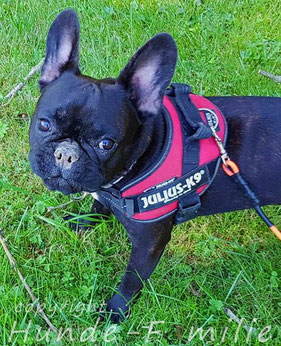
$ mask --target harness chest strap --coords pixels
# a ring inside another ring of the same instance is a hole
[[[129,217],[131,217],[137,213],[141,213],[155,209],[155,204],[159,208],[179,199],[180,197],[190,193],[200,187],[210,183],[210,177],[208,165],[204,165],[197,169],[186,174],[179,178],[175,179],[160,186],[156,187],[149,191],[126,198],[113,197],[112,192],[106,191],[102,191],[102,194],[98,193],[98,199],[105,202],[107,201],[112,203],[115,207]]]

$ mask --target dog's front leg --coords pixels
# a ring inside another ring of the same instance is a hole
[[[156,266],[163,252],[166,245],[169,241],[171,237],[171,232],[173,225],[173,215],[161,221],[150,223],[144,223],[125,220],[125,221],[120,218],[127,231],[132,243],[132,250],[127,268],[117,292],[107,303],[107,311],[113,311],[111,318],[113,322],[118,322],[122,316],[126,315],[129,309],[129,303],[141,289],[144,281],[148,279]]]

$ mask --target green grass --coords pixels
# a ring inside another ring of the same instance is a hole
[[[195,92],[205,95],[257,95],[280,96],[280,86],[256,73],[260,68],[281,75],[281,5],[279,1],[259,0],[213,1],[151,1],[91,0],[83,1],[51,0],[47,1],[1,0],[0,7],[1,47],[0,70],[0,92],[3,97],[43,58],[46,34],[50,23],[61,10],[71,6],[78,12],[81,25],[81,70],[96,77],[116,76],[135,50],[153,35],[164,30],[171,33],[177,42],[179,50],[179,61],[174,80],[191,84]],[[161,333],[150,337],[149,345],[187,345],[191,327],[214,327],[215,345],[220,345],[223,332],[229,326],[224,345],[246,345],[247,332],[242,329],[235,344],[236,322],[230,322],[223,310],[223,306],[229,307],[237,315],[259,331],[270,324],[272,339],[265,344],[280,345],[281,306],[280,299],[281,275],[280,262],[281,252],[280,243],[251,210],[196,219],[175,229],[170,243],[159,265],[146,285],[138,302],[133,308],[130,319],[117,327],[113,344],[124,345],[144,345],[150,321],[165,321],[153,327]],[[57,192],[49,192],[31,172],[28,160],[28,121],[21,120],[18,115],[26,112],[29,120],[38,98],[37,78],[33,78],[8,106],[0,110],[0,221],[9,247],[27,281],[46,308],[53,323],[59,328],[71,327],[76,339],[88,327],[94,327],[98,317],[98,312],[82,310],[89,303],[94,307],[109,298],[116,288],[122,276],[131,249],[124,230],[113,217],[80,236],[73,235],[61,218],[68,211],[88,211],[91,203],[90,198],[61,210],[46,213],[48,206],[65,202],[69,199]],[[24,335],[17,334],[8,342],[14,321],[17,321],[16,330],[23,329],[32,321],[27,344],[32,345],[38,344],[35,339],[39,327],[46,328],[45,323],[36,312],[27,312],[30,300],[16,274],[11,268],[4,252],[0,248],[0,344],[23,345]],[[104,336],[111,324],[107,321],[99,323],[96,329],[96,344],[105,344]],[[270,216],[281,226],[280,207],[266,207]],[[204,344],[197,336],[191,344],[196,345]],[[253,337],[248,344],[257,346],[260,342]],[[76,340],[71,343],[79,346],[82,342]]]

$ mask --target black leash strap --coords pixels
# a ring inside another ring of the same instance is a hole
[[[259,200],[255,194],[241,174],[238,165],[232,161],[228,159],[223,163],[223,169],[225,173],[229,176],[233,178],[233,179],[239,186],[248,198],[251,200],[253,207],[257,213],[265,223],[279,239],[280,241],[281,239],[281,234],[280,230],[276,227],[266,215],[262,209],[260,205],[260,201]]]
[[[262,209],[260,205],[260,201],[255,194],[241,174],[238,165],[234,162],[230,160],[224,148],[220,143],[219,147],[221,151],[221,155],[223,163],[222,167],[225,173],[232,178],[233,178],[234,182],[238,184],[241,189],[250,200],[251,200],[253,207],[257,213],[265,223],[271,230],[281,242],[281,234],[280,230],[276,227],[266,215]],[[215,139],[217,140],[214,134]]]
[[[265,223],[271,230],[281,242],[281,232],[271,221],[266,215],[263,211],[260,205],[260,201],[255,194],[241,174],[238,165],[230,159],[227,153],[221,140],[217,135],[215,129],[211,126],[212,133],[220,151],[222,162],[222,167],[225,173],[229,176],[233,178],[234,182],[236,182],[247,197],[251,200],[253,207],[257,213]]]

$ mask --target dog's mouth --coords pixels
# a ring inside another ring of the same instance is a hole
[[[66,195],[74,194],[84,192],[94,193],[98,190],[105,184],[106,180],[98,170],[95,165],[88,161],[81,158],[79,159],[79,166],[75,161],[73,167],[66,169],[59,168],[54,162],[53,155],[48,154],[45,149],[44,153],[31,151],[29,157],[32,171],[38,176],[40,177],[47,188],[52,191],[59,191]]]
[[[52,176],[42,179],[47,188],[52,191],[59,191],[66,195],[74,194],[84,192],[92,193],[98,191],[98,188],[92,188],[88,186],[83,186],[78,183],[71,180],[66,179],[60,175],[56,176]]]
[[[74,185],[73,183],[59,175],[60,176],[54,176],[43,179],[44,184],[46,185],[48,189],[53,191],[56,190],[61,192],[66,195],[82,192],[83,191],[82,187],[76,184]]]

